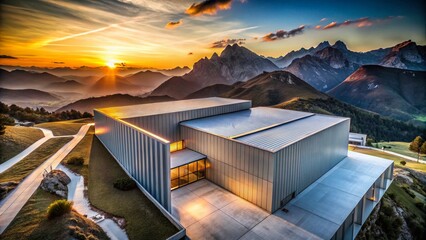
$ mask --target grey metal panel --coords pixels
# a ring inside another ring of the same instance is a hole
[[[147,116],[123,117],[123,120],[130,123],[147,130],[163,138],[167,139],[172,142],[181,140],[181,135],[179,125],[180,122],[198,118],[202,118],[206,117],[249,109],[251,106],[251,101],[232,101],[223,106],[217,104],[213,106],[203,108],[199,108],[191,109],[189,108],[184,111],[173,112],[174,111],[170,110],[174,108],[174,101],[172,106],[169,105],[168,109],[172,112],[168,112],[153,116],[149,115]]]
[[[317,115],[312,116],[308,117],[292,122],[269,129],[256,133],[240,137],[235,139],[237,140],[256,147],[275,152],[283,148],[288,145],[307,137],[318,132],[326,129],[334,125],[347,120],[349,118],[333,117],[335,116]]]
[[[209,164],[207,170],[207,179],[239,196],[268,211],[271,211],[272,201],[272,182],[268,181],[269,175],[259,176],[259,162],[269,170],[269,164],[273,164],[273,158],[272,153],[243,144],[236,141],[193,129],[185,126],[181,126],[182,139],[185,139],[186,147],[201,153],[207,156],[207,160]],[[235,160],[231,159],[235,156]],[[258,183],[259,187],[256,186]]]
[[[349,128],[349,119],[342,122],[292,144],[279,151],[274,154],[273,179],[273,205],[271,209],[276,210],[280,207],[281,201],[290,195],[294,192],[297,194],[307,187],[332,168],[343,159],[347,156],[347,143]]]
[[[170,147],[169,142],[163,140],[156,137],[150,133],[117,119],[113,119],[95,110],[94,114],[96,130],[96,135],[114,157],[126,170],[131,176],[138,180],[141,186],[155,198],[163,207],[169,211],[171,210],[170,181]],[[140,177],[139,172],[142,172],[142,177]],[[138,166],[142,163],[142,167]]]
[[[219,135],[225,137],[231,137],[245,134],[251,132],[264,129],[270,127],[272,127],[314,115],[311,113],[287,110],[267,107],[255,107],[247,110],[199,119],[192,120],[181,123],[183,125],[216,135]]]

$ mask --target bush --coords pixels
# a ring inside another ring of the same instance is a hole
[[[415,206],[421,210],[426,212],[425,209],[426,211],[426,205],[424,203],[420,202],[416,202],[415,205]]]
[[[125,191],[133,189],[136,187],[136,183],[130,178],[128,177],[124,177],[126,178],[120,178],[116,180],[115,180],[113,184],[115,188]]]
[[[66,199],[60,199],[62,200],[57,200],[50,204],[47,210],[47,217],[48,219],[52,219],[56,217],[61,216],[67,213],[70,213],[72,209],[73,202],[65,200]]]
[[[408,187],[404,186],[405,187],[402,187],[405,192],[413,198],[417,197],[416,196]]]
[[[67,164],[74,165],[78,165],[80,166],[84,164],[84,158],[82,157],[73,157],[67,161]]]
[[[389,193],[388,196],[393,200],[395,200],[395,194],[393,193]]]
[[[401,162],[400,160],[400,164],[404,166],[406,165],[406,161],[402,160]]]

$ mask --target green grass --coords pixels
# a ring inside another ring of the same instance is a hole
[[[91,126],[85,136],[70,153],[66,156],[62,162],[62,164],[65,164],[68,168],[74,172],[83,176],[85,181],[86,186],[87,185],[89,176],[89,171],[88,166],[90,158],[90,154],[94,135],[94,126]],[[70,159],[74,157],[80,157],[84,158],[84,164],[81,166],[69,164],[66,164],[69,159]]]
[[[70,233],[72,230],[76,230],[85,233],[86,237],[90,235],[96,239],[109,239],[100,227],[90,220],[74,211],[68,214],[49,220],[47,218],[47,209],[50,204],[56,200],[60,199],[60,197],[46,192],[40,189],[38,189],[20,211],[16,217],[1,236],[1,239],[5,240],[8,239],[12,240],[19,239],[43,239],[47,240],[66,239],[73,239]]]
[[[6,126],[5,134],[0,136],[0,164],[6,161],[15,156],[24,150],[32,144],[38,140],[44,137],[44,136],[41,130],[27,127]]]
[[[126,227],[126,231],[130,239],[166,239],[178,231],[175,227],[160,211],[139,189],[135,189],[127,191],[121,191],[113,187],[114,181],[118,178],[126,177],[125,173],[114,159],[104,147],[97,138],[93,138],[92,148],[90,156],[89,173],[89,182],[88,186],[89,192],[89,200],[95,207],[111,214],[125,218],[127,223]]]
[[[19,162],[1,174],[0,175],[0,182],[10,182],[12,181],[19,182],[28,175],[35,169],[55,153],[64,145],[72,139],[69,137],[64,137],[62,138],[54,138],[50,139],[43,144]]]
[[[417,198],[412,198],[400,185],[400,184],[394,181],[391,185],[387,191],[388,194],[394,194],[395,196],[395,200],[399,203],[397,204],[403,207],[409,212],[415,215],[421,219],[425,219],[426,218],[426,214],[421,210],[414,205],[418,201]]]
[[[69,135],[73,135],[78,133],[79,129],[85,124],[93,122],[93,120],[91,119],[79,119],[75,120],[61,121],[53,122],[49,122],[38,124],[37,123],[36,127],[45,128],[51,130],[55,136]]]
[[[390,151],[397,153],[407,156],[412,157],[417,159],[417,153],[415,153],[411,151],[408,150],[410,143],[408,142],[381,142],[377,143],[379,148],[382,148],[382,146],[392,147],[385,150]],[[420,157],[421,160],[426,160],[426,154],[421,154]],[[376,142],[372,145],[375,146]]]
[[[422,121],[422,122],[426,122],[426,115],[419,115],[415,117],[415,120]]]
[[[412,161],[410,161],[400,157],[384,152],[375,150],[361,148],[357,148],[352,146],[349,146],[349,150],[356,152],[370,155],[388,159],[394,161],[394,165],[398,167],[405,168],[410,168],[417,171],[426,172],[426,164],[419,163]],[[404,166],[400,164],[401,161],[405,161],[406,165]]]

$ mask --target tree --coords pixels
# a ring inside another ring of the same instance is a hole
[[[418,162],[420,158],[421,148],[423,143],[425,142],[421,136],[417,136],[410,144],[409,146],[409,150],[418,154],[418,157],[417,162]]]
[[[422,154],[426,154],[426,141],[424,141],[420,149],[420,153]]]

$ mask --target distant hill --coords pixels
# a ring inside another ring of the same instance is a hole
[[[157,71],[162,73],[168,76],[182,76],[187,73],[191,71],[191,70],[188,66],[180,67],[179,66],[172,69],[163,69],[157,70]]]
[[[81,112],[88,112],[93,113],[93,109],[98,108],[112,107],[130,105],[140,104],[145,103],[149,103],[174,100],[174,99],[166,96],[150,97],[143,98],[129,95],[127,94],[116,94],[100,97],[93,97],[79,100],[75,102],[71,103],[56,110],[56,112],[59,112],[73,109],[77,110]]]
[[[126,80],[130,83],[136,85],[141,88],[141,90],[148,92],[153,90],[156,88],[168,79],[171,78],[159,72],[155,72],[148,70],[146,71],[141,71],[130,75],[125,77]]]
[[[140,87],[130,82],[125,78],[117,75],[106,75],[95,82],[88,90],[88,95],[93,96],[102,96],[120,93],[125,94],[142,94],[143,92]]]
[[[387,116],[404,121],[411,121],[417,117],[426,117],[426,72],[422,71],[413,71],[393,68],[389,68],[375,65],[367,65],[361,67],[347,78],[339,85],[330,91],[329,94],[343,101],[359,107],[365,109]]]
[[[416,136],[422,133],[424,130],[402,122],[390,119],[368,111],[355,107],[332,98],[314,99],[308,99],[296,98],[289,101],[276,105],[276,107],[294,110],[305,111],[322,114],[342,116],[351,118],[351,131],[354,132],[364,133],[368,135],[368,138],[371,138],[376,141],[404,141],[409,142]]]
[[[191,94],[186,98],[192,98],[216,96],[231,98],[244,99],[252,100],[254,106],[269,106],[281,103],[282,102],[287,101],[295,97],[312,98],[327,98],[328,96],[316,90],[311,86],[291,73],[284,71],[273,71],[275,72],[261,74],[245,82],[236,83],[232,86],[220,85],[220,84],[207,87]]]
[[[60,99],[59,97],[49,93],[43,91],[31,89],[26,89],[14,90],[10,89],[0,88],[0,101],[5,103],[8,104],[15,104],[25,102],[46,102],[59,101]]]
[[[151,96],[164,96],[166,95],[176,99],[181,99],[190,94],[200,89],[200,87],[196,82],[192,82],[187,80],[182,77],[173,77],[163,83],[153,91],[150,95]]]
[[[46,85],[57,82],[64,82],[67,80],[45,72],[41,73],[22,70],[14,70],[10,72],[2,69],[0,69],[0,87],[12,89],[35,89],[42,90]]]
[[[86,86],[74,80],[68,80],[64,82],[58,82],[50,83],[44,87],[50,91],[78,91],[85,90],[83,89],[87,87]]]

